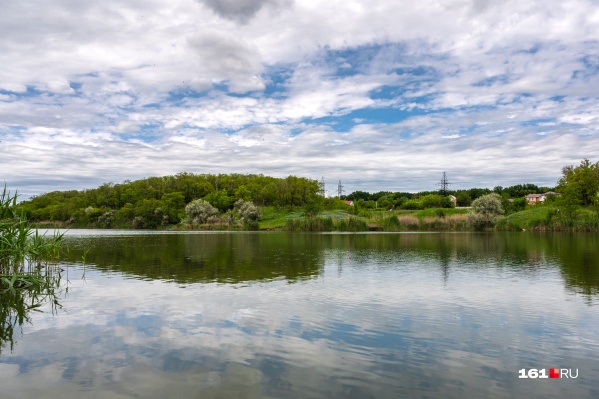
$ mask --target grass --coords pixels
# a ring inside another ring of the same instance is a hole
[[[262,216],[259,221],[259,230],[266,230],[305,231],[369,231],[369,220],[363,217],[353,216],[342,210],[328,210],[320,212],[317,217],[307,217],[302,210],[297,210],[293,211],[277,209],[273,207],[265,207],[262,211]]]
[[[358,216],[349,214],[345,211],[339,210],[329,210],[320,212],[317,217],[307,217],[300,211],[278,210],[272,207],[263,208],[262,217],[259,222],[260,230],[312,231],[410,231],[425,230],[440,231],[444,230],[451,231],[461,231],[470,230],[466,216],[468,209],[454,209],[436,208],[414,211],[362,210]]]
[[[466,231],[471,229],[469,224],[467,215],[461,212],[452,214],[447,216],[427,216],[417,217],[418,212],[410,214],[404,213],[388,215],[377,221],[384,231]],[[425,215],[430,213],[424,213]]]
[[[259,221],[259,226],[260,230],[279,230],[285,228],[289,220],[298,220],[303,218],[303,212],[299,211],[278,210],[274,207],[266,207],[262,209],[262,216]]]
[[[429,217],[440,218],[444,218],[449,216],[458,215],[465,215],[470,211],[467,209],[445,208],[430,208],[417,211],[413,213],[415,217],[422,218]]]
[[[548,213],[556,209],[543,206],[536,206],[525,210],[517,212],[506,217],[498,223],[498,228],[506,228],[512,230],[517,230],[528,229],[543,223],[547,219]]]
[[[317,217],[305,217],[303,209],[295,207],[293,211],[272,207],[261,208],[262,214],[258,222],[241,226],[226,224],[191,225],[183,224],[168,226],[169,230],[222,230],[305,231],[474,231],[475,229],[468,220],[468,214],[472,209],[456,208],[431,208],[420,210],[404,210],[360,209],[359,215],[352,215],[345,210],[326,210],[319,213]],[[519,231],[525,230],[546,231],[599,231],[599,213],[597,209],[587,208],[558,207],[554,205],[536,205],[519,212],[501,218],[487,229]],[[56,257],[47,253],[40,256],[38,260]],[[48,250],[53,244],[47,243]],[[43,245],[37,245],[41,251]],[[37,250],[33,252],[44,253]]]
[[[509,230],[558,231],[568,231],[595,232],[599,231],[599,212],[597,209],[576,207],[534,205],[527,209],[510,215],[502,219],[496,224],[496,228],[502,230]]]
[[[361,218],[354,216],[349,216],[345,218],[334,218],[327,216],[316,216],[318,217],[295,218],[288,219],[284,230],[293,231],[338,231],[351,232],[368,231],[370,228],[367,222]]]

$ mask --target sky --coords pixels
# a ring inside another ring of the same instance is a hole
[[[0,180],[25,197],[51,191],[92,188],[100,184],[180,173],[255,173],[278,177],[293,175],[326,181],[328,195],[335,195],[339,179],[347,191],[421,191],[437,189],[444,171],[455,189],[529,183],[554,187],[565,165],[599,161],[599,0],[436,0],[403,1],[393,0],[116,0],[0,0]]]

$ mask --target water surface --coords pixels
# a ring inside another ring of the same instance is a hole
[[[1,394],[11,398],[326,398],[477,398],[488,397],[599,398],[599,311],[599,263],[597,256],[597,235],[472,234],[398,233],[384,234],[176,233],[93,231],[68,231],[69,255],[63,264],[62,285],[50,299],[2,294],[1,318],[17,321],[11,337],[4,322],[0,360]],[[519,368],[577,368],[577,379],[518,379]],[[37,300],[43,313],[27,308]]]

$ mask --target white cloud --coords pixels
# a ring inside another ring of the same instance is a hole
[[[256,48],[225,31],[209,31],[196,34],[188,38],[189,44],[198,58],[198,73],[207,73],[214,81],[219,82],[223,80],[229,81],[229,88],[236,93],[243,93],[250,91],[263,89],[264,85],[259,75],[262,69],[258,52]]]
[[[49,80],[46,84],[40,87],[36,87],[38,90],[47,91],[58,94],[73,94],[74,90],[70,86],[69,81],[62,79],[52,79],[54,80]]]
[[[273,10],[277,10],[281,8],[287,8],[292,4],[292,0],[198,0],[199,2],[204,4],[210,8],[219,15],[224,18],[235,20],[242,22],[246,22],[250,19],[263,8],[267,7]]]
[[[19,84],[11,83],[0,83],[0,90],[4,90],[9,92],[20,93],[24,93],[27,91],[27,87],[23,85]]]
[[[255,172],[278,175],[297,174],[316,178],[323,175],[354,180],[356,188],[378,190],[377,181],[392,181],[411,172],[416,177],[403,179],[396,189],[418,190],[424,174],[436,181],[439,170],[456,170],[467,186],[502,184],[521,179],[541,184],[555,181],[562,166],[586,158],[599,161],[597,117],[599,78],[598,10],[592,0],[548,1],[422,1],[408,5],[386,0],[360,1],[193,0],[92,2],[67,1],[52,5],[42,3],[33,8],[20,1],[4,4],[0,19],[0,53],[4,54],[0,77],[0,178],[34,193],[61,187],[90,187],[100,182],[180,172]],[[88,169],[81,175],[72,173],[78,161]],[[532,164],[523,178],[521,159]]]
[[[114,129],[115,132],[122,133],[131,133],[135,132],[139,130],[139,126],[136,122],[132,121],[120,121],[116,126]]]

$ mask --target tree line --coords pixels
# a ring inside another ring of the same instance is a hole
[[[176,224],[188,216],[185,211],[185,206],[197,199],[202,199],[222,213],[232,210],[240,199],[261,206],[271,206],[293,210],[302,206],[318,193],[319,188],[317,180],[293,176],[280,178],[251,174],[202,174],[180,173],[174,176],[152,177],[134,181],[126,181],[120,184],[106,183],[97,188],[84,190],[56,191],[37,196],[20,203],[19,207],[31,221],[53,221],[64,222],[75,227],[90,226],[104,228],[156,228],[161,225]]]
[[[430,208],[450,208],[454,206],[446,195],[442,195],[437,191],[423,191],[418,193],[398,192],[381,191],[374,193],[370,193],[362,191],[355,191],[350,194],[340,197],[347,200],[352,200],[359,207],[369,209],[381,208],[386,209],[399,209],[414,210]],[[522,210],[526,205],[525,196],[532,193],[543,193],[554,190],[554,188],[540,186],[530,184],[520,184],[508,187],[496,186],[493,190],[486,188],[474,188],[462,190],[456,190],[448,191],[448,193],[456,197],[456,206],[461,207],[468,207],[472,205],[473,201],[483,196],[493,193],[498,194],[502,201],[504,208],[515,211]]]
[[[430,208],[450,208],[454,206],[447,195],[442,195],[437,191],[425,191],[417,193],[382,191],[371,193],[357,190],[346,196],[327,198],[322,197],[318,181],[294,176],[280,178],[251,174],[202,174],[180,173],[174,176],[152,177],[134,181],[127,180],[120,184],[106,183],[94,189],[50,192],[20,203],[19,208],[29,220],[36,222],[47,221],[64,223],[69,227],[125,228],[142,228],[151,229],[183,222],[188,224],[219,223],[256,223],[260,215],[260,208],[267,207],[291,211],[300,210],[307,216],[315,216],[324,210],[340,209],[358,215],[364,210],[376,209],[397,210],[416,210]],[[555,188],[538,186],[533,184],[521,184],[508,187],[476,188],[448,191],[457,198],[457,206],[465,207],[473,205],[477,199],[494,193],[506,215],[523,210],[527,207],[526,194],[558,191],[562,197],[548,197],[546,201],[562,207],[571,214],[575,206],[587,206],[598,204],[599,178],[599,162],[594,164],[585,159],[577,166],[567,166],[562,169],[562,175]],[[354,206],[349,208],[343,200],[353,200]]]

